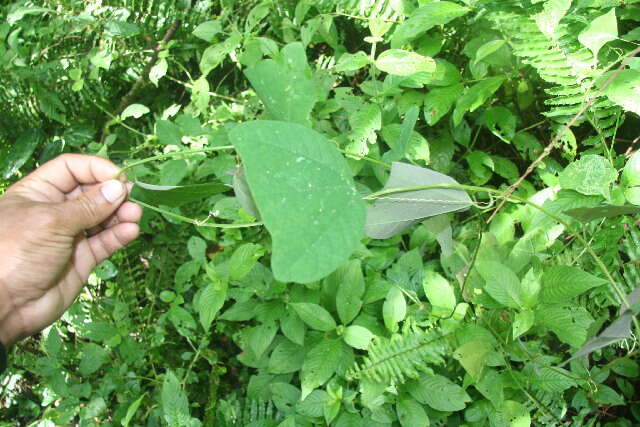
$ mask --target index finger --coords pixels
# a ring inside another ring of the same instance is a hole
[[[60,191],[65,194],[70,192],[80,185],[94,184],[104,182],[115,178],[120,173],[121,169],[109,160],[97,156],[76,154],[63,154],[49,161],[30,174],[26,179],[34,179],[43,180],[54,186]],[[122,182],[126,181],[126,177],[122,174],[119,178]]]

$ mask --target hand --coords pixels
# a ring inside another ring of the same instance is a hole
[[[120,169],[108,160],[95,156],[64,154],[52,160],[9,188],[0,200],[0,342],[8,346],[43,329],[58,319],[73,302],[96,265],[136,238],[140,232],[137,223],[142,213],[140,206],[125,201],[129,188],[123,175],[120,180],[114,180]]]

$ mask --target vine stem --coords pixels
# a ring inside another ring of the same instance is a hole
[[[158,160],[175,157],[182,155],[198,154],[202,153],[220,151],[227,150],[231,150],[235,148],[234,146],[228,145],[226,146],[222,146],[206,148],[194,150],[187,150],[171,152],[149,157],[126,165],[122,167],[120,171],[115,177],[116,180],[123,174],[125,170],[144,164]]]
[[[536,209],[553,219],[562,225],[569,231],[583,244],[598,266],[605,275],[609,283],[619,298],[625,310],[630,308],[625,294],[612,277],[605,264],[595,252],[587,240],[572,226],[562,218],[539,205],[526,199],[514,195],[507,190],[506,192],[499,190],[483,187],[458,184],[435,184],[431,185],[418,186],[389,189],[376,192],[364,197],[365,200],[374,200],[383,196],[391,194],[413,191],[417,191],[441,188],[456,189],[475,192],[483,192],[496,195],[503,198],[503,205],[507,201],[513,201],[523,203]]]
[[[640,47],[630,52],[622,61],[620,65],[598,90],[581,108],[572,118],[569,122],[565,124],[543,151],[529,166],[523,175],[520,176],[516,182],[509,187],[505,193],[505,197],[496,208],[487,221],[488,225],[494,218],[504,205],[509,197],[514,193],[521,184],[552,151],[554,147],[564,135],[577,121],[595,101],[598,97],[616,78],[623,69],[630,61],[634,57],[640,52]]]

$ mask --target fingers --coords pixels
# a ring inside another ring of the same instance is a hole
[[[114,179],[121,169],[107,159],[95,156],[75,154],[63,154],[46,163],[29,175],[26,179],[38,180],[46,182],[52,185],[65,195],[81,185],[99,183]],[[121,180],[127,179],[122,174]]]
[[[77,198],[65,201],[58,206],[62,216],[60,222],[71,235],[76,235],[84,230],[94,227],[104,222],[113,214],[117,211],[125,199],[127,194],[126,188],[121,182],[114,180],[110,180],[85,193],[81,193]]]
[[[137,224],[128,222],[118,224],[101,232],[96,235],[91,237],[87,240],[90,248],[95,258],[96,265],[109,257],[118,250],[122,248],[137,238],[139,234],[139,228]],[[90,271],[96,266],[94,265],[87,270]]]

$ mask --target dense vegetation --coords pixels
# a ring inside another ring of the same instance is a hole
[[[40,164],[63,152],[93,153],[120,163],[137,183],[132,197],[145,206],[141,238],[98,268],[80,298],[58,323],[14,348],[10,371],[1,380],[0,426],[55,426],[429,426],[628,426],[640,424],[640,394],[636,313],[640,281],[640,155],[637,151],[640,132],[640,1],[622,0],[21,0],[0,5],[0,191]]]

